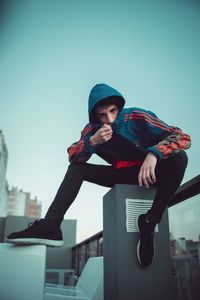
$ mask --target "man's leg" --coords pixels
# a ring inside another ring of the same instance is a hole
[[[151,208],[147,213],[142,215],[138,216],[137,223],[138,230],[140,234],[137,249],[137,255],[139,263],[142,267],[146,267],[150,266],[153,260],[155,250],[154,241],[154,231],[156,223],[160,223],[163,214],[166,208],[170,202],[174,194],[178,188],[183,178],[185,170],[187,166],[187,156],[184,151],[180,151],[179,153],[172,157],[166,160],[159,162],[156,168],[156,177],[157,181],[155,185],[157,186],[157,190],[156,195]]]
[[[133,174],[135,173],[137,179],[138,170],[123,170],[116,171],[113,167],[109,166],[104,166],[85,163],[75,164],[73,163],[69,165],[67,172],[51,205],[44,219],[35,222],[30,226],[26,229],[22,231],[12,233],[7,237],[7,241],[11,243],[20,244],[43,244],[49,246],[59,246],[63,245],[62,233],[60,227],[62,221],[65,213],[76,197],[84,180],[90,182],[98,184],[103,186],[110,187],[117,183],[124,183],[125,173],[129,174],[131,171],[132,177],[130,182],[134,183]]]
[[[160,161],[157,166],[156,171],[156,175],[157,181],[155,185],[157,188],[157,192],[151,208],[148,212],[148,219],[156,223],[160,223],[163,214],[165,210],[169,204],[174,194],[180,185],[182,181],[188,161],[186,152],[182,150],[178,153],[172,157],[168,159]]]
[[[128,182],[133,184],[137,184],[137,178],[138,170],[134,169],[130,170],[115,170],[113,167],[109,166],[98,165],[86,163],[77,164],[71,163],[68,168],[68,170],[59,188],[54,200],[48,210],[45,217],[47,219],[56,219],[58,223],[61,223],[65,214],[67,210],[75,199],[78,193],[83,182],[84,181],[97,184],[106,187],[111,187],[118,183],[123,183]],[[125,179],[128,178],[128,180]]]

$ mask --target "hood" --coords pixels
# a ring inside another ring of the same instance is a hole
[[[120,111],[122,109],[125,103],[125,101],[121,93],[120,94],[117,90],[106,84],[102,83],[103,84],[98,84],[93,87],[90,93],[88,103],[89,122],[94,124],[95,122],[94,112],[94,108],[100,101],[104,100],[109,97],[114,97],[118,100],[117,105]],[[118,104],[119,102],[119,106]]]

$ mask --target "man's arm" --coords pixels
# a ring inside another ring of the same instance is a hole
[[[191,145],[191,140],[189,135],[182,132],[182,130],[176,127],[167,125],[166,123],[161,120],[152,112],[140,109],[136,109],[132,115],[132,119],[139,120],[142,124],[145,134],[150,136],[152,140],[158,140],[159,142],[154,145],[147,148],[146,151],[147,155],[140,169],[138,177],[138,181],[140,186],[144,185],[148,188],[150,184],[152,184],[156,181],[155,172],[155,168],[158,161],[162,159],[166,159],[174,155],[183,149],[188,149]]]
[[[165,159],[169,158],[177,153],[181,150],[188,149],[191,145],[191,140],[189,135],[185,133],[180,129],[174,126],[170,126],[158,118],[153,112],[142,109],[135,109],[132,115],[131,114],[131,119],[140,121],[144,131],[144,135],[147,135],[150,145],[154,141],[158,141],[154,145],[147,148],[146,151],[147,153],[150,152],[154,154],[158,159],[158,160]]]
[[[92,125],[88,124],[87,124],[85,128],[82,131],[80,140],[72,144],[67,150],[69,156],[69,160],[70,164],[72,162],[82,163],[87,161],[95,151],[94,150],[94,145],[91,144],[89,140],[92,135]]]
[[[88,124],[83,130],[81,133],[81,137],[79,141],[75,143],[74,143],[67,149],[69,156],[69,161],[72,162],[78,162],[82,163],[87,161],[95,151],[95,147],[100,144],[102,144],[106,142],[112,138],[112,131],[113,133],[111,126],[109,125],[104,124],[94,135],[92,129],[93,129],[92,125]]]
[[[148,148],[149,151],[153,153],[161,159],[166,159],[174,155],[180,151],[181,150],[185,150],[191,147],[191,139],[189,135],[185,133],[180,129],[176,127],[171,126],[169,130],[169,135],[152,147]]]

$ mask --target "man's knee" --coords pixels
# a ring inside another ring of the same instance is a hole
[[[158,165],[156,169],[156,176],[158,180],[159,183],[165,184],[167,182],[174,182],[181,178],[183,178],[188,161],[187,155],[185,151],[182,150],[175,155],[167,159],[161,161]]]
[[[85,179],[87,172],[87,168],[84,168],[84,164],[86,163],[70,163],[68,167],[67,171],[65,175],[65,179],[64,180],[71,178],[72,178],[76,181],[77,180],[85,180]]]
[[[176,155],[172,157],[172,162],[173,168],[184,170],[186,169],[188,162],[188,157],[185,151],[184,150],[180,150],[182,151],[179,151]]]
[[[79,173],[77,174],[81,174],[83,169],[83,163],[73,163],[73,162],[69,164],[67,173],[70,173],[71,175],[75,174]]]

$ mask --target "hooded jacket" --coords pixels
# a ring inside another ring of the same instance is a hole
[[[190,136],[182,132],[182,130],[176,127],[168,125],[157,117],[153,112],[140,108],[135,107],[129,108],[124,108],[125,100],[122,95],[115,89],[106,84],[97,84],[92,89],[89,96],[88,106],[89,122],[82,131],[80,140],[74,143],[67,149],[70,162],[81,163],[85,162],[95,153],[117,169],[130,166],[141,165],[148,152],[152,152],[159,160],[166,159],[176,154],[182,149],[188,149],[191,145]],[[119,111],[117,118],[112,124],[113,135],[111,139],[103,144],[92,146],[89,140],[102,125],[97,123],[94,113],[95,106],[108,97],[115,97],[117,100],[117,104]]]

